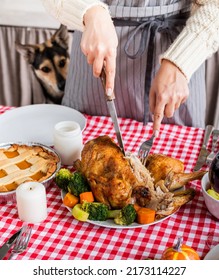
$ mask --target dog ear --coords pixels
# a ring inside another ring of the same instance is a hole
[[[23,45],[21,44],[16,42],[15,45],[16,50],[26,59],[28,63],[32,64],[34,62],[35,54],[35,53],[38,48],[36,45]]]
[[[54,34],[51,39],[53,43],[54,41],[62,47],[66,49],[68,49],[69,38],[69,34],[66,26],[62,24],[61,24],[59,28]]]

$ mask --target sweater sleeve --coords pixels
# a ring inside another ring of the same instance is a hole
[[[42,0],[43,3],[46,10],[59,21],[66,26],[71,29],[75,29],[81,31],[85,30],[84,29],[83,20],[84,15],[88,9],[94,6],[99,5],[103,7],[104,8],[108,9],[108,6],[102,2],[97,0]]]
[[[163,55],[161,55],[161,59],[166,59],[172,62],[184,73],[188,80],[190,79],[192,75],[206,59],[210,57],[213,53],[217,51],[219,47],[219,0],[199,0],[200,5],[195,5],[191,15],[187,22],[185,27],[173,43]]]

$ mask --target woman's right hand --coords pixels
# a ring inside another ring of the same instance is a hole
[[[117,34],[110,15],[108,10],[100,6],[95,6],[86,11],[84,17],[84,21],[85,29],[82,36],[81,44],[81,48],[83,53],[87,58],[88,64],[93,65],[93,74],[95,77],[99,77],[102,70],[103,66],[105,66],[106,74],[106,90],[110,96],[114,88],[114,84],[116,68],[116,58],[118,42]]]

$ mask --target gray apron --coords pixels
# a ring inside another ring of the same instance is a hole
[[[186,20],[189,15],[191,0],[174,1],[168,0],[158,1],[154,0],[142,1],[133,0],[121,1],[105,1],[109,6],[110,10],[116,29],[118,35],[119,43],[117,54],[117,63],[115,85],[115,92],[116,98],[115,103],[119,117],[129,118],[146,123],[152,120],[149,110],[149,91],[153,77],[159,68],[159,57],[170,45],[185,25]],[[92,67],[87,64],[86,58],[82,53],[80,49],[81,33],[76,31],[73,36],[73,42],[71,52],[71,58],[63,101],[63,105],[71,107],[83,113],[94,115],[109,115],[107,108],[102,86],[100,79],[94,78],[92,72]],[[175,124],[189,126],[200,127],[204,128],[205,120],[206,97],[205,92],[205,78],[204,64],[193,75],[189,84],[190,94],[188,99],[174,114],[173,118],[164,118],[163,123]]]

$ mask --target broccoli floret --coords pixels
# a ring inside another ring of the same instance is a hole
[[[90,191],[90,187],[88,182],[86,178],[79,172],[75,172],[71,178],[68,185],[68,190],[70,193],[76,195],[74,196],[78,196],[83,192],[85,192]]]
[[[55,182],[59,188],[64,190],[64,191],[68,192],[68,185],[73,175],[71,171],[69,169],[65,168],[62,168],[56,173],[55,178]]]
[[[128,225],[132,224],[135,220],[137,216],[136,210],[132,204],[127,204],[129,205],[124,206],[120,211],[118,215],[114,218],[114,222],[119,225]]]
[[[88,218],[89,220],[100,221],[104,221],[108,219],[108,216],[109,210],[108,206],[102,203],[98,202],[83,202],[81,206],[81,209],[89,214]]]
[[[99,202],[83,202],[81,205],[81,209],[89,214],[88,218],[89,220],[100,221],[105,221],[108,219],[114,219],[115,223],[121,225],[128,225],[134,222],[137,216],[136,211],[133,206],[133,205],[130,204],[126,206],[119,210],[110,210],[108,206],[103,203]]]

